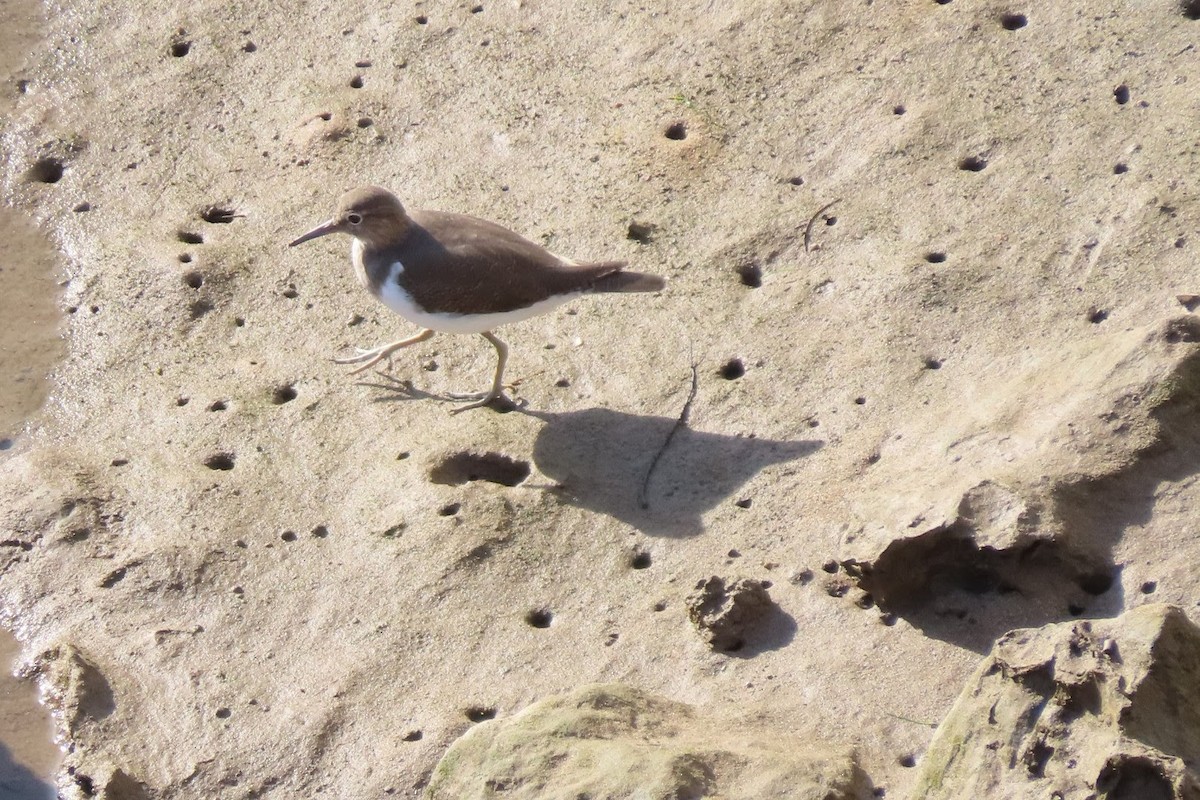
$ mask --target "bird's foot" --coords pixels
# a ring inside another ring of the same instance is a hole
[[[388,358],[388,370],[392,367],[391,352],[388,347],[379,347],[370,350],[356,349],[356,355],[340,358],[332,358],[333,363],[341,365],[360,365],[355,369],[350,371],[349,375],[356,375],[366,371],[378,363],[384,358]]]
[[[501,389],[514,389],[514,386],[507,385],[499,389],[483,392],[461,393],[449,393],[445,396],[451,400],[460,402],[471,401],[466,405],[452,409],[450,413],[457,414],[467,410],[488,406],[492,406],[498,410],[509,411],[518,407],[518,403],[507,396]]]

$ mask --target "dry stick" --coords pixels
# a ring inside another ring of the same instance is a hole
[[[806,226],[804,238],[804,246],[805,252],[810,252],[810,247],[813,227],[816,221],[822,214],[840,201],[839,198],[827,204],[821,208],[811,217]]]
[[[690,392],[676,421],[650,464],[639,492],[638,500],[640,508],[649,509],[648,494],[649,486],[654,472],[677,432],[682,428],[686,427],[692,405],[698,390],[698,374],[697,363],[692,363],[691,368],[692,376]]]

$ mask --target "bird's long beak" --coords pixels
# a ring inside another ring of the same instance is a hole
[[[290,248],[313,239],[333,233],[338,232],[338,222],[334,219],[332,219],[316,227],[289,243]]]

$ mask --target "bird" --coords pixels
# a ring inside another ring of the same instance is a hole
[[[663,291],[667,282],[660,276],[625,270],[625,261],[579,262],[560,256],[498,224],[464,214],[427,210],[407,210],[394,193],[376,185],[349,190],[339,198],[333,217],[288,243],[290,248],[323,236],[342,232],[352,237],[351,259],[358,281],[388,308],[421,329],[415,335],[334,361],[339,364],[358,366],[349,374],[359,374],[401,349],[428,340],[437,333],[479,334],[493,345],[498,356],[490,390],[450,395],[451,399],[473,401],[451,413],[489,405],[503,394],[509,346],[492,332],[495,328],[545,313],[584,294],[651,292]]]

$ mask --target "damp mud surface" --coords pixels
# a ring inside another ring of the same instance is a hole
[[[573,772],[647,736],[665,744],[651,766],[665,797],[805,784],[814,797],[933,797],[943,774],[982,774],[959,762],[925,762],[990,723],[959,695],[975,685],[1020,704],[1079,684],[1074,675],[978,675],[981,664],[1048,664],[1013,647],[1086,647],[1080,675],[1117,675],[1108,642],[1188,641],[1197,612],[1200,308],[1200,151],[1191,146],[1200,25],[1187,3],[1049,2],[1021,8],[961,1],[899,4],[443,2],[295,10],[269,3],[78,1],[57,3],[2,124],[4,198],[58,248],[66,349],[26,443],[0,458],[0,602],[19,638],[23,672],[39,682],[68,753],[54,778],[63,797],[477,796],[584,779]],[[483,216],[577,261],[619,260],[668,280],[661,293],[584,298],[499,331],[510,347],[511,404],[453,415],[446,397],[491,373],[496,351],[479,337],[439,335],[356,377],[332,358],[409,337],[416,331],[360,289],[344,238],[285,245],[329,217],[343,190],[383,184],[408,206]],[[1089,721],[1025,744],[1013,796],[1047,796],[1075,774],[1045,749],[1061,741],[1092,771],[1071,790],[1143,779],[1187,789],[1197,734],[1144,740],[1152,755],[1102,750],[1125,730]],[[519,776],[485,755],[496,741],[546,745],[546,771]],[[612,775],[587,774],[586,791],[625,786]],[[1091,714],[1086,686],[1065,715]],[[565,729],[589,732],[575,756]]]

